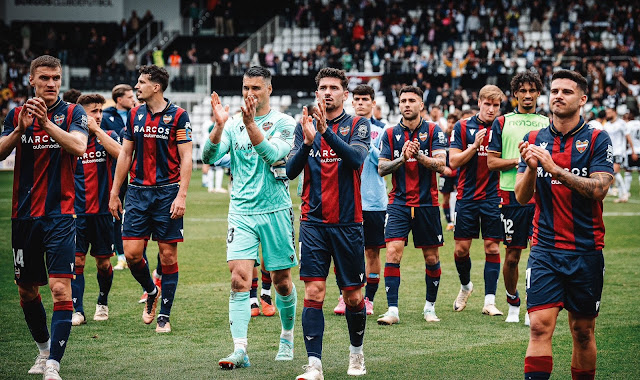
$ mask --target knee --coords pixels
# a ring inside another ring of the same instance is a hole
[[[36,286],[26,286],[20,285],[18,288],[20,300],[23,302],[28,302],[33,300],[38,297],[39,293],[38,289],[40,289]]]
[[[233,271],[231,277],[231,287],[232,291],[237,292],[246,291],[250,289],[251,280],[247,274],[236,271]]]
[[[70,281],[59,281],[61,282],[56,282],[50,285],[50,288],[54,301],[61,301],[68,300],[65,298],[70,298]]]
[[[505,256],[504,266],[508,268],[514,270],[518,268],[519,260],[519,258],[510,255],[506,257]]]
[[[589,328],[577,327],[572,328],[572,333],[574,341],[581,349],[587,349],[591,344],[594,339],[595,339],[593,330]]]
[[[287,295],[291,292],[292,288],[292,283],[290,278],[286,278],[282,279],[276,283],[274,283],[275,288],[277,293],[281,295]]]
[[[551,336],[552,332],[548,324],[547,324],[542,321],[533,321],[532,319],[530,327],[530,336],[532,341],[548,340]]]
[[[454,250],[454,252],[455,256],[460,257],[470,256],[469,255],[469,249],[465,247],[456,246]]]
[[[355,307],[359,305],[362,301],[363,298],[362,293],[359,289],[357,291],[347,292],[343,291],[343,297],[346,305],[347,305],[351,307]]]
[[[107,258],[96,259],[96,266],[99,271],[107,271],[111,265],[110,260]]]
[[[314,285],[307,284],[305,287],[305,299],[307,299],[319,302],[323,302],[325,293],[324,289]]]
[[[425,263],[428,265],[434,265],[438,263],[439,261],[439,256],[436,252],[436,254],[433,254],[425,256]]]

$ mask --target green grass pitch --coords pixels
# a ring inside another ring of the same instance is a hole
[[[307,361],[300,321],[304,285],[299,281],[297,267],[292,271],[298,292],[298,311],[295,330],[295,359],[291,362],[275,362],[280,326],[277,316],[252,318],[249,328],[249,351],[252,367],[225,372],[218,368],[217,361],[231,352],[233,348],[228,325],[229,272],[225,259],[226,219],[229,196],[208,193],[200,185],[200,172],[195,170],[189,191],[185,221],[185,242],[179,245],[180,280],[171,318],[173,333],[161,336],[154,332],[155,324],[145,326],[141,320],[142,306],[137,303],[142,290],[127,270],[116,272],[109,300],[110,320],[96,323],[91,318],[97,293],[96,269],[91,258],[87,259],[85,305],[89,321],[86,325],[73,328],[60,375],[68,379],[294,379]],[[409,245],[402,260],[402,281],[400,289],[400,325],[378,326],[373,318],[368,318],[364,349],[369,379],[522,379],[524,356],[528,340],[528,328],[522,324],[506,324],[503,317],[489,317],[481,314],[483,286],[482,274],[484,257],[480,240],[472,245],[472,279],[477,287],[465,311],[454,314],[452,304],[459,288],[453,257],[452,232],[445,232],[445,246],[441,249],[442,279],[436,309],[441,322],[428,324],[421,318],[425,295],[424,265],[420,252]],[[606,272],[601,311],[596,328],[598,350],[597,379],[640,379],[640,304],[636,298],[640,289],[640,189],[635,175],[629,204],[614,204],[609,196],[605,201],[606,247],[605,251]],[[12,173],[1,172],[0,180],[0,269],[0,379],[37,379],[26,374],[38,352],[24,321],[13,279],[10,218]],[[345,319],[332,313],[339,294],[331,273],[325,302],[324,371],[326,379],[347,379],[348,335]],[[554,337],[554,379],[570,379],[571,337],[567,324],[567,312],[560,313]],[[387,310],[383,280],[375,299],[375,316]],[[501,275],[497,295],[497,305],[504,313],[508,309]],[[528,254],[526,250],[521,261],[519,289],[524,297],[524,271]],[[50,319],[52,307],[49,289],[42,288],[43,301]],[[292,182],[294,209],[298,209],[299,199],[295,194],[297,182]],[[155,266],[155,244],[150,244],[150,263]]]

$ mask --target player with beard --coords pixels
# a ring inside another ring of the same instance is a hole
[[[425,265],[426,301],[423,310],[424,319],[428,322],[439,322],[434,309],[441,276],[439,249],[444,243],[439,208],[436,172],[441,173],[445,170],[447,144],[445,134],[435,122],[428,122],[419,115],[424,108],[422,89],[414,86],[405,86],[400,91],[399,109],[403,117],[396,127],[387,129],[383,135],[378,172],[382,177],[392,173],[393,188],[389,194],[385,230],[385,239],[387,251],[384,275],[387,295],[388,311],[379,317],[377,321],[379,325],[391,325],[399,322],[398,297],[400,282],[400,265],[409,232],[413,231],[414,247],[422,249]]]
[[[191,128],[188,113],[165,98],[163,94],[168,85],[169,77],[165,69],[153,65],[140,67],[140,75],[136,84],[137,96],[145,104],[130,109],[124,134],[122,150],[118,158],[114,180],[110,195],[109,208],[112,215],[119,220],[122,212],[124,249],[130,272],[148,294],[142,317],[144,323],[149,324],[154,321],[160,292],[150,275],[147,261],[143,256],[147,240],[151,237],[158,242],[162,272],[162,301],[156,328],[157,333],[171,333],[170,314],[179,278],[177,257],[178,253],[177,243],[184,240],[183,217],[186,206],[186,197],[191,175],[192,155]],[[125,203],[125,216],[119,196],[121,187],[127,176],[128,170],[130,177]]]
[[[294,147],[291,152],[287,164],[287,176],[293,180],[304,170],[300,226],[300,279],[305,282],[305,297],[302,318],[303,333],[309,364],[297,379],[315,380],[323,379],[322,362],[322,340],[324,332],[324,318],[322,307],[326,292],[326,279],[333,258],[337,282],[342,291],[346,306],[345,314],[350,338],[348,375],[357,376],[366,374],[363,350],[363,342],[366,325],[366,310],[361,288],[365,281],[364,242],[361,191],[361,171],[370,146],[370,124],[368,118],[346,115],[342,106],[348,95],[348,81],[343,71],[331,68],[323,68],[316,76],[318,106],[311,117],[304,106],[301,122],[296,126]]]
[[[569,327],[573,340],[571,374],[573,379],[595,379],[597,350],[594,331],[600,305],[605,267],[603,254],[605,229],[603,218],[603,201],[613,180],[613,147],[607,132],[588,127],[580,115],[581,108],[587,101],[587,80],[577,72],[561,70],[554,73],[551,83],[550,102],[553,123],[548,127],[528,133],[520,144],[521,159],[515,185],[515,193],[518,203],[525,205],[534,196],[535,202],[534,230],[531,250],[526,271],[527,305],[531,323],[529,344],[525,354],[524,379],[549,379],[553,368],[552,339],[560,309],[567,308]]]

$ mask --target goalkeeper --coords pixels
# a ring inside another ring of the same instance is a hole
[[[279,348],[275,360],[293,360],[293,332],[297,299],[295,287],[292,281],[290,269],[297,265],[294,244],[293,212],[284,163],[284,159],[292,148],[295,123],[293,118],[270,108],[271,73],[263,67],[253,66],[244,73],[242,91],[244,102],[241,114],[229,118],[229,106],[223,107],[217,94],[213,92],[211,96],[212,110],[216,125],[210,134],[203,151],[203,163],[212,164],[229,152],[233,183],[228,218],[227,249],[227,260],[231,273],[231,292],[229,300],[229,321],[234,344],[234,352],[219,361],[220,367],[224,369],[244,368],[250,365],[247,353],[247,330],[251,315],[249,294],[251,286],[253,267],[260,265],[258,247],[262,244],[262,254],[266,269],[270,271],[276,291],[276,304],[282,324]]]

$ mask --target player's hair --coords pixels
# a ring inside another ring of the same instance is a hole
[[[40,67],[58,68],[62,69],[61,62],[58,58],[53,57],[49,55],[42,55],[32,60],[30,66],[30,75],[34,75],[36,69]]]
[[[373,88],[369,85],[363,84],[359,84],[352,92],[353,95],[365,96],[369,96],[371,100],[375,100],[375,92]]]
[[[529,84],[533,86],[538,92],[542,92],[543,86],[540,76],[536,73],[531,71],[526,71],[517,74],[513,77],[510,84],[511,88],[512,96],[525,84]]]
[[[461,112],[460,119],[465,119],[474,115],[477,113],[477,109],[471,108]]]
[[[160,84],[163,92],[167,89],[168,85],[169,75],[166,69],[155,65],[145,65],[140,67],[139,74],[144,74],[149,75],[149,80],[155,83]]]
[[[117,99],[121,97],[125,96],[126,92],[131,91],[133,91],[133,89],[130,85],[126,84],[117,84],[112,90],[112,98],[114,102],[117,102]]]
[[[256,77],[262,77],[263,79],[266,83],[270,83],[271,81],[272,76],[270,71],[264,67],[260,66],[253,66],[251,67],[245,71],[244,76],[245,77],[251,78]]]
[[[105,99],[102,95],[95,93],[97,94],[88,94],[82,95],[77,99],[76,103],[81,105],[83,106],[91,104],[103,104],[107,101]]]
[[[77,100],[82,94],[79,90],[71,88],[63,93],[63,99],[64,101],[69,103],[74,104],[78,101]]]
[[[502,101],[506,98],[502,90],[500,90],[497,86],[493,85],[486,85],[482,87],[478,95],[480,101],[485,99],[490,100],[497,100]]]
[[[574,71],[568,70],[559,70],[554,73],[552,77],[552,81],[559,79],[568,79],[575,82],[583,93],[585,95],[588,91],[588,83],[586,79],[579,73]]]
[[[602,119],[606,118],[606,111],[604,110],[600,110],[597,114],[597,118]]]
[[[422,102],[423,96],[423,92],[419,87],[415,86],[405,86],[403,87],[402,87],[398,94],[399,98],[403,93],[413,93],[417,95],[420,99]]]
[[[319,84],[321,79],[326,78],[335,78],[339,79],[341,83],[342,89],[346,91],[348,88],[348,79],[345,74],[344,70],[335,69],[335,68],[326,67],[320,70],[316,76],[315,79],[316,86],[320,85]]]
[[[460,112],[456,111],[455,112],[449,113],[449,115],[447,117],[447,121],[451,120],[455,120],[453,121],[456,122],[460,119]]]

